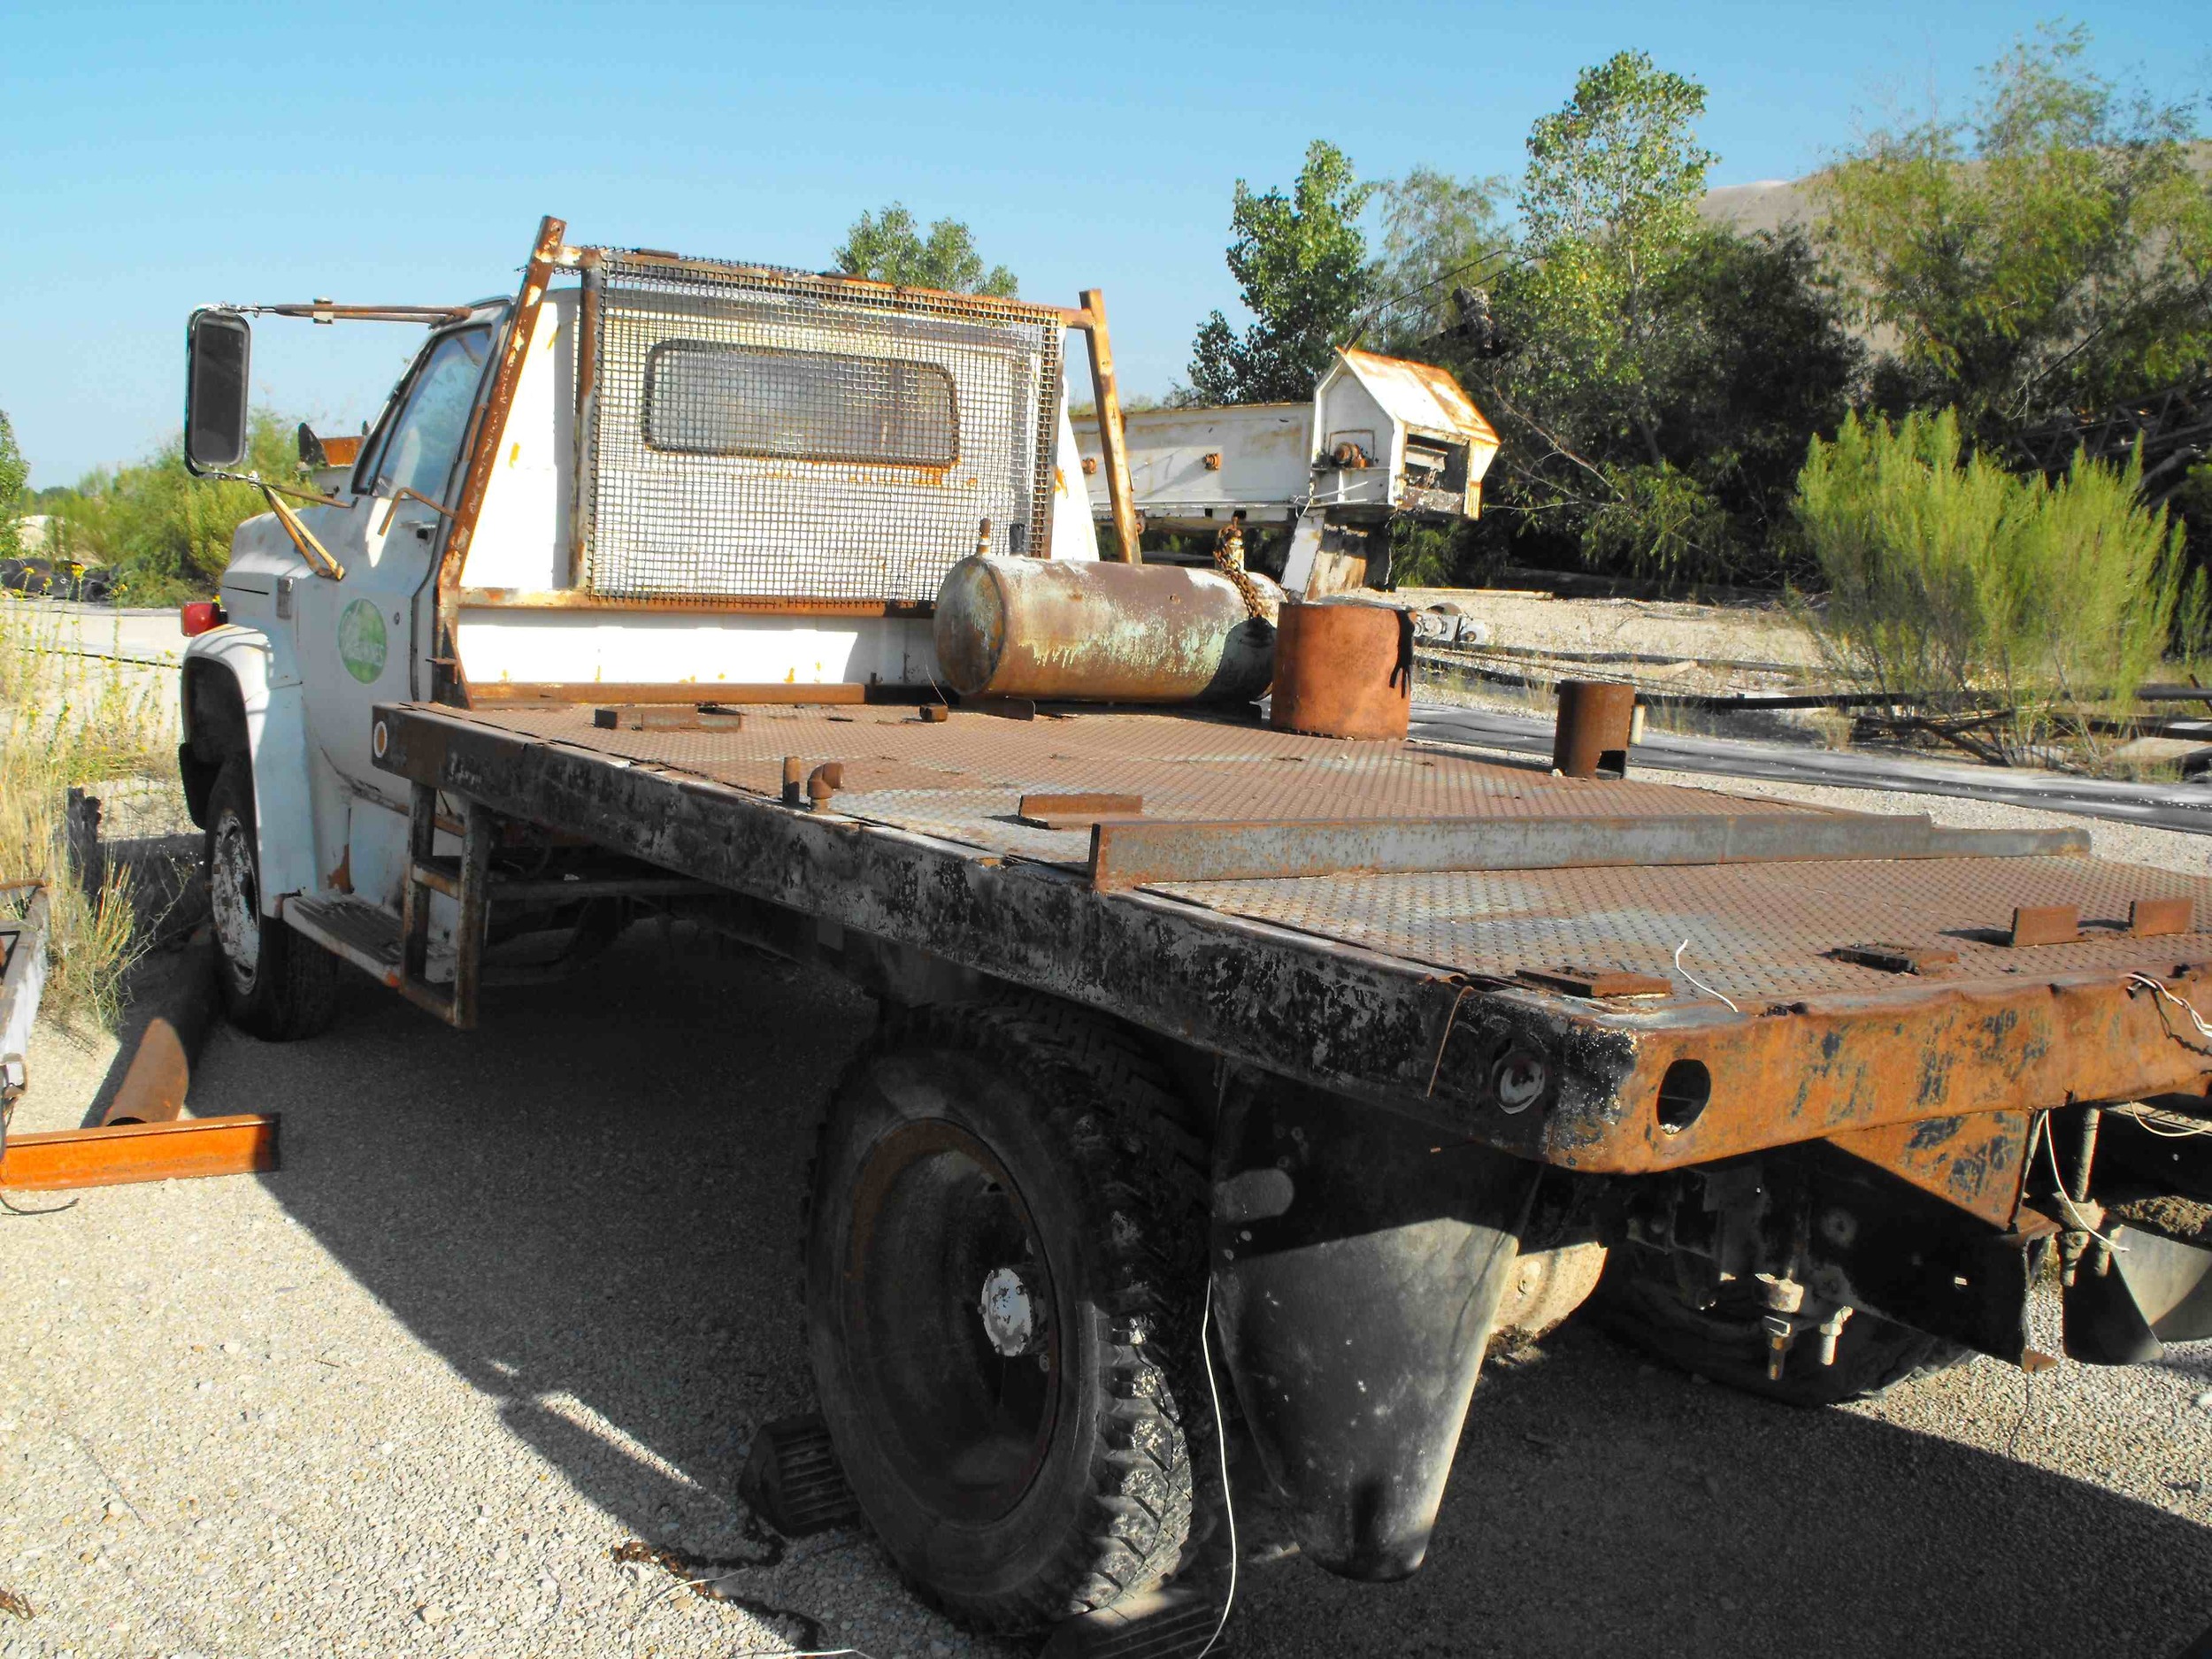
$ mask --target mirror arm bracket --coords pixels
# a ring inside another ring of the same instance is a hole
[[[254,474],[224,475],[259,487],[283,530],[317,575],[331,580],[342,580],[345,570],[312,534],[281,496],[297,492],[285,491]],[[316,504],[329,504],[318,500]]]
[[[453,511],[442,504],[408,487],[401,487],[390,500],[378,530],[379,534],[388,534],[397,506],[403,499],[411,499],[429,507],[434,511],[449,519],[455,517]]]

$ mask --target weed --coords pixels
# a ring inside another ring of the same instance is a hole
[[[96,895],[88,895],[71,874],[64,844],[67,789],[123,780],[169,778],[174,768],[175,724],[168,679],[109,659],[85,657],[65,647],[54,613],[12,597],[0,602],[0,881],[44,880],[50,891],[52,961],[41,1014],[59,1025],[113,1028],[121,1010],[125,979],[141,950],[127,871],[112,869]]]
[[[1796,516],[1830,591],[1821,614],[1801,613],[1829,667],[1850,683],[1952,718],[1994,711],[1987,734],[2008,762],[2057,741],[2093,749],[2092,705],[2124,706],[2162,656],[2181,595],[2181,530],[2138,501],[2139,466],[2114,467],[2081,460],[2058,482],[2009,472],[1985,456],[1967,455],[1955,413],[1909,415],[1899,426],[1847,419],[1833,443],[1814,442],[1800,480]]]

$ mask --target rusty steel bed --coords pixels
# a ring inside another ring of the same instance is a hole
[[[1676,1168],[1765,1148],[1825,1138],[2001,1226],[2016,1208],[2030,1113],[2069,1103],[2205,1090],[2212,1051],[2189,1016],[2212,1009],[2212,882],[2091,859],[2080,832],[1973,832],[1636,780],[1576,780],[1423,742],[1355,743],[1278,733],[1251,718],[1082,710],[1016,719],[879,704],[746,706],[705,730],[611,729],[588,703],[473,710],[418,703],[378,708],[380,765],[451,797],[560,831],[792,914],[827,949],[846,934],[1092,1005],[1210,1051],[1413,1113],[1457,1134],[1567,1167],[1623,1173]],[[1114,811],[1024,813],[1025,795],[1122,796]],[[786,775],[816,780],[818,803],[787,805]]]

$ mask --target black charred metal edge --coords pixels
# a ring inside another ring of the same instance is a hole
[[[1373,952],[1145,893],[1096,893],[1080,870],[995,857],[897,828],[790,808],[699,776],[520,734],[425,705],[379,705],[372,715],[387,728],[380,768],[479,801],[497,812],[584,835],[623,854],[1005,980],[1094,1008],[1208,1052],[1359,1097],[1512,1153],[1552,1162],[1611,1133],[1629,1110],[1619,1093],[1635,1064],[1634,1034],[1562,1008],[1540,993],[1455,977]],[[1532,1045],[1555,1059],[1547,1108],[1506,1116],[1487,1099],[1491,1070],[1502,1050]]]

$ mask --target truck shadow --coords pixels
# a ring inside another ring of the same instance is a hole
[[[609,1517],[608,1532],[713,1554],[738,1534],[737,1474],[755,1428],[810,1401],[799,1303],[798,1210],[816,1110],[873,1022],[869,1001],[828,976],[636,932],[598,970],[557,987],[488,994],[482,1030],[459,1035],[360,979],[331,1033],[282,1048],[219,1033],[195,1083],[194,1111],[282,1110],[287,1164],[269,1190],[419,1340],[499,1404],[505,1425]],[[2177,1654],[2212,1616],[2212,1526],[2058,1470],[2097,1475],[2128,1457],[2177,1509],[2212,1517],[2203,1433],[2147,1414],[2168,1409],[2079,1367],[2036,1383],[1978,1368],[1924,1380],[1876,1408],[1801,1413],[1691,1382],[1571,1324],[1532,1356],[1486,1371],[1428,1568],[1399,1587],[1347,1585],[1294,1558],[1245,1571],[1233,1647],[1242,1655],[1671,1653]],[[2012,1435],[2044,1468],[1909,1427],[1950,1416],[1993,1447]],[[2212,1348],[2172,1359],[2193,1389],[2212,1381]],[[1242,1505],[1248,1552],[1268,1540],[1264,1504]]]

